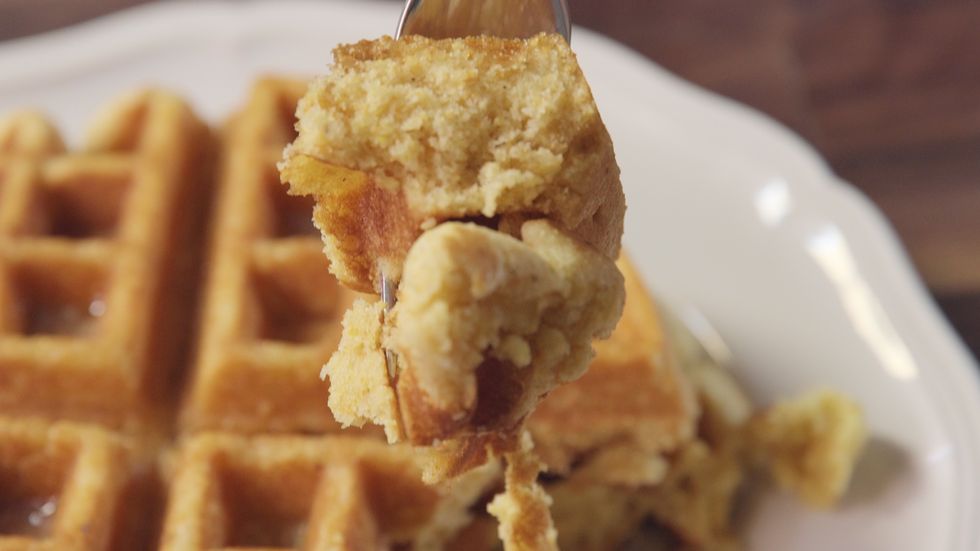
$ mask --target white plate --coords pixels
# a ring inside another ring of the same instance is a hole
[[[747,531],[752,550],[932,550],[975,551],[980,549],[980,400],[976,367],[927,296],[887,225],[863,197],[838,181],[808,146],[769,119],[676,79],[630,51],[596,34],[577,28],[573,41],[615,141],[629,200],[626,243],[647,278],[671,303],[695,305],[718,329],[733,350],[738,376],[761,403],[817,385],[839,388],[858,398],[867,413],[875,440],[856,480],[856,490],[839,511],[811,513],[775,493],[764,498]],[[75,141],[92,110],[124,88],[149,84],[163,85],[185,94],[204,115],[217,122],[242,101],[251,79],[265,72],[309,74],[325,70],[333,44],[392,32],[398,13],[397,4],[339,0],[334,2],[166,3],[141,8],[68,30],[0,46],[0,113],[31,104],[53,114]]]

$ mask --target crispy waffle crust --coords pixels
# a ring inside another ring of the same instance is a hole
[[[198,259],[196,245],[210,181],[210,133],[181,100],[165,92],[149,91],[128,95],[113,104],[97,118],[81,152],[66,153],[56,132],[37,115],[21,114],[0,125],[0,381],[0,412],[94,421],[121,428],[145,424],[169,397],[170,382],[186,348]]]

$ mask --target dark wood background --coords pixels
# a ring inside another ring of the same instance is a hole
[[[980,0],[569,0],[574,22],[616,38],[685,78],[769,113],[814,143],[841,176],[859,187],[884,211],[897,230],[936,299],[975,354],[980,356]],[[51,30],[148,0],[0,0],[0,40]]]

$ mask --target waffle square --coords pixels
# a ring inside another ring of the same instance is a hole
[[[410,548],[437,548],[469,520],[467,510],[482,493],[489,478],[449,488],[424,485],[410,449],[370,439],[341,436],[302,437],[298,436],[245,436],[228,433],[201,433],[185,441],[177,458],[164,525],[160,551],[182,551],[248,549],[276,550],[283,549],[379,549],[398,544],[434,545],[438,547],[405,547]]]
[[[199,348],[182,416],[184,430],[228,430],[248,432],[320,432],[340,430],[326,406],[327,386],[317,378],[319,371],[339,342],[341,319],[356,294],[340,286],[329,271],[316,228],[312,224],[312,199],[287,195],[275,165],[281,157],[283,147],[294,137],[294,107],[305,89],[305,81],[269,78],[257,82],[244,109],[233,118],[223,133],[223,158],[212,233],[211,258],[205,291]]]
[[[147,419],[168,394],[170,376],[182,357],[187,331],[183,328],[194,294],[196,257],[193,237],[199,232],[209,181],[210,132],[180,99],[162,91],[137,92],[113,103],[97,118],[83,151],[65,154],[55,130],[34,114],[18,115],[0,125],[0,342],[0,413],[93,421],[116,427],[133,426]]]
[[[126,530],[124,509],[139,506],[127,502],[137,479],[136,458],[131,442],[104,429],[67,422],[48,424],[39,420],[17,420],[2,418],[0,424],[0,549],[7,551],[95,551],[118,549]]]

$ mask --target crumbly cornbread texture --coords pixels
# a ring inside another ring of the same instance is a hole
[[[315,220],[323,232],[333,271],[343,283],[362,291],[377,289],[379,265],[389,278],[399,279],[403,257],[422,229],[443,220],[477,217],[497,218],[502,226],[518,227],[523,219],[544,217],[614,260],[620,247],[625,203],[611,141],[574,55],[561,36],[544,34],[525,40],[482,37],[436,40],[411,35],[396,41],[387,37],[336,48],[331,73],[316,80],[298,106],[298,135],[281,166],[283,180],[290,183],[292,193],[317,196]]]
[[[386,427],[391,441],[403,434],[414,444],[427,445],[463,434],[515,428],[549,390],[582,374],[593,355],[591,340],[609,335],[620,316],[624,301],[623,278],[613,262],[543,220],[526,222],[521,229],[522,240],[470,223],[444,223],[422,235],[408,254],[398,302],[384,337],[380,304],[359,303],[345,318],[345,331],[339,348],[325,368],[332,385],[330,405],[337,419],[346,424],[378,423]],[[382,346],[397,352],[398,365],[393,384],[389,385]]]

